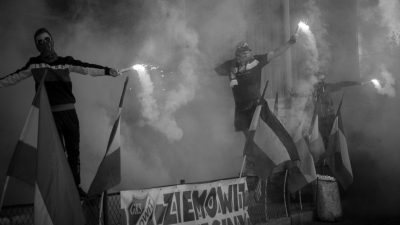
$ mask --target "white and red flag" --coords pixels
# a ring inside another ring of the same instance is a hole
[[[292,193],[297,191],[309,183],[316,179],[316,172],[312,155],[310,153],[308,144],[306,138],[303,134],[304,122],[304,116],[300,124],[297,128],[293,136],[293,140],[295,143],[300,159],[300,161],[296,161],[294,166],[289,169],[288,189]]]
[[[296,149],[296,147],[290,135],[269,108],[267,102],[264,97],[268,82],[267,82],[254,114],[249,130],[249,134],[245,144],[244,155],[248,164],[252,164],[253,168],[255,174],[264,180],[267,179],[274,167],[284,162],[299,160],[299,155]]]
[[[57,225],[86,224],[85,219],[80,202],[78,191],[75,184],[70,167],[69,167],[53,117],[44,83],[46,77],[46,73],[41,80],[31,107],[29,114],[18,142],[7,172],[7,175],[24,181],[35,187],[34,208],[34,224],[49,225]]]
[[[353,181],[353,175],[349,156],[347,144],[344,131],[341,113],[341,107],[344,95],[343,95],[342,99],[338,108],[336,116],[329,139],[326,155],[326,163],[330,168],[334,177],[337,179],[344,189],[346,189],[350,186]]]
[[[119,184],[121,180],[121,145],[120,128],[121,112],[127,84],[129,80],[127,76],[124,86],[118,109],[118,113],[111,132],[106,152],[103,159],[93,180],[88,191],[88,196],[99,194]]]
[[[321,107],[318,100],[317,101],[317,102],[314,109],[314,113],[312,118],[309,137],[310,145],[309,149],[313,158],[313,161],[317,164],[321,164],[325,158],[326,151],[325,148],[322,137],[319,130],[318,108]]]

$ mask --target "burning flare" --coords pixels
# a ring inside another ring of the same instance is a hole
[[[373,79],[370,81],[374,84],[375,88],[380,89],[381,89],[381,85],[379,80],[375,79]]]
[[[145,71],[145,66],[141,64],[137,64],[131,67],[134,68],[132,69],[139,71]]]
[[[120,70],[119,72],[123,73],[126,72],[133,70],[142,71],[142,72],[146,70],[145,69],[146,65],[142,64],[136,64],[131,67],[125,68]]]
[[[308,25],[301,21],[300,21],[298,25],[299,27],[300,28],[304,30],[309,30],[310,29]]]
[[[295,34],[298,34],[298,32],[300,29],[300,28],[304,30],[305,32],[305,30],[309,30],[309,26],[303,22],[301,21],[300,21],[297,27]]]

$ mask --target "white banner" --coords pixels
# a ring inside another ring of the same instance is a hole
[[[189,224],[204,225],[247,225],[249,218],[247,210],[248,208],[247,197],[247,185],[245,177],[236,179],[224,180],[210,183],[198,184],[187,184],[142,190],[126,191],[121,191],[121,224],[132,225],[156,225],[161,224],[165,225],[180,224],[185,225]]]

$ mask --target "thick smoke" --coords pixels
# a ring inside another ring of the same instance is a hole
[[[393,75],[389,72],[387,70],[386,65],[382,64],[380,67],[381,75],[384,80],[383,81],[384,85],[382,86],[380,82],[374,82],[374,85],[377,90],[378,93],[381,94],[387,95],[390,97],[395,97],[395,91],[394,86],[393,86],[395,81]]]
[[[178,66],[179,72],[183,75],[181,80],[175,89],[167,91],[165,101],[157,105],[157,101],[153,96],[153,91],[154,87],[149,74],[145,71],[139,71],[139,77],[143,90],[139,95],[143,109],[142,114],[146,119],[145,123],[161,132],[167,137],[170,142],[179,141],[183,135],[182,129],[178,127],[177,123],[174,117],[174,113],[182,106],[193,100],[198,86],[197,78],[195,71],[197,67],[196,56],[200,55],[197,48],[198,36],[196,32],[187,26],[183,12],[164,1],[158,1],[161,8],[161,14],[167,18],[163,22],[166,27],[166,34],[169,38],[171,44],[180,45],[187,45],[178,50],[181,55],[175,58],[180,61]]]
[[[330,44],[327,40],[327,31],[326,26],[327,26],[325,22],[322,18],[322,13],[320,9],[317,4],[317,0],[308,0],[304,5],[306,12],[308,16],[306,21],[309,26],[312,27],[313,33],[315,37],[318,50],[318,57],[317,55],[319,69],[323,71],[328,71],[331,63],[331,53]]]
[[[379,3],[379,7],[380,13],[382,16],[382,25],[387,27],[390,32],[387,34],[389,38],[390,37],[392,32],[398,32],[400,31],[400,27],[399,20],[400,22],[400,17],[399,13],[400,5],[399,1],[391,0],[380,0]]]
[[[394,88],[395,78],[391,72],[389,71],[394,69],[393,60],[396,55],[391,46],[397,46],[395,35],[400,31],[400,25],[399,27],[400,18],[397,12],[400,8],[399,2],[395,1],[389,1],[379,0],[377,7],[361,7],[369,1],[360,1],[359,14],[362,23],[371,23],[370,27],[366,26],[365,29],[360,31],[359,36],[359,50],[361,57],[360,68],[362,77],[370,77],[379,79],[383,81],[383,84],[375,85],[379,94],[383,94],[391,97],[395,97],[395,90]],[[373,35],[372,36],[370,31],[377,29],[376,28],[372,29],[372,25],[380,26],[380,31]],[[392,51],[393,55],[389,54]]]

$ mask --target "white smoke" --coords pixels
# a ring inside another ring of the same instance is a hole
[[[399,12],[400,8],[400,2],[397,0],[380,0],[379,3],[379,8],[381,12],[382,18],[382,25],[387,26],[389,30],[388,36],[390,37],[393,31],[397,32],[400,31],[400,16]]]
[[[192,29],[187,27],[184,16],[182,11],[164,1],[158,1],[162,13],[165,17],[164,23],[165,23],[167,35],[179,48],[178,52],[181,56],[179,66],[179,72],[184,75],[176,89],[167,92],[165,102],[158,104],[153,94],[154,86],[149,74],[145,71],[138,71],[140,80],[142,87],[142,92],[139,96],[142,106],[142,116],[146,119],[145,123],[164,134],[170,142],[179,141],[183,135],[183,131],[178,125],[173,114],[181,107],[194,99],[196,91],[198,87],[198,80],[195,74],[197,66],[196,61],[200,54],[197,48],[198,40],[198,34]]]
[[[326,41],[326,37],[327,33],[326,25],[322,17],[321,11],[317,5],[316,0],[310,0],[304,4],[308,17],[307,24],[312,28],[314,35],[319,54],[318,57],[318,64],[320,69],[324,71],[328,71],[331,60],[331,55],[330,44]]]
[[[304,73],[301,80],[300,79],[295,89],[296,93],[299,93],[300,95],[307,96],[311,95],[313,91],[313,86],[317,81],[313,75],[315,73],[319,71],[319,66],[318,57],[319,55],[315,37],[312,31],[308,28],[302,27],[299,31],[298,43],[302,51],[304,59],[304,64],[302,73]]]
[[[375,85],[379,94],[387,95],[390,97],[395,97],[395,93],[394,84],[395,80],[393,76],[390,72],[388,72],[386,65],[382,64],[381,65],[380,67],[381,75],[385,81],[383,87],[379,85]]]

